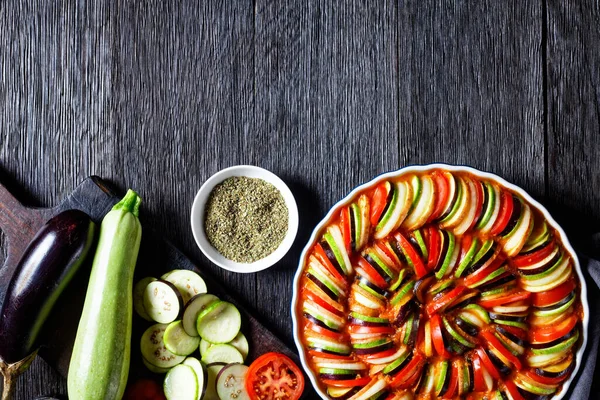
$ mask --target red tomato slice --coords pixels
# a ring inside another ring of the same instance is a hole
[[[391,356],[397,352],[396,348],[392,348],[381,352],[364,356],[365,361],[366,360],[372,360],[386,357]]]
[[[458,389],[458,374],[459,372],[456,363],[451,363],[450,368],[450,379],[448,388],[446,392],[442,397],[443,398],[454,398],[457,393]]]
[[[366,326],[354,324],[349,324],[349,333],[372,333],[391,334],[396,332],[395,328],[391,326]]]
[[[474,386],[473,387],[473,391],[487,391],[487,387],[485,381],[483,373],[484,368],[480,359],[478,353],[474,353],[472,357],[473,373],[474,374],[473,379]]]
[[[501,255],[496,255],[494,260],[490,261],[488,265],[481,268],[475,272],[467,276],[464,281],[465,285],[471,286],[486,277],[497,269],[501,267],[505,260]]]
[[[416,352],[412,358],[409,362],[401,371],[396,374],[390,383],[390,387],[396,388],[405,383],[412,377],[416,370],[423,366],[424,358],[420,353]]]
[[[435,314],[430,320],[431,333],[432,337],[433,344],[436,351],[441,357],[448,360],[451,356],[447,349],[445,348],[443,335],[441,326],[442,322],[439,314]]]
[[[410,377],[406,378],[406,380],[398,385],[398,388],[403,389],[408,389],[412,387],[416,384],[422,373],[422,368],[424,367],[425,361],[423,360],[419,363],[414,371]]]
[[[436,190],[433,192],[437,194],[436,195],[434,209],[428,220],[428,222],[434,221],[442,215],[445,210],[445,206],[447,203],[450,190],[450,186],[447,177],[444,172],[435,171],[432,174]]]
[[[499,380],[500,378],[500,374],[499,372],[487,354],[482,348],[479,348],[476,350],[482,363],[482,367],[483,365],[487,371],[494,379]]]
[[[252,398],[266,399],[270,400],[274,399],[297,400],[301,397],[304,387],[304,377],[302,372],[294,362],[288,357],[280,353],[271,352],[263,355],[255,360],[249,367],[246,374],[246,389]]]
[[[518,268],[519,268],[535,264],[543,260],[549,256],[556,248],[556,242],[552,241],[542,248],[533,252],[533,253],[518,256],[513,258],[513,264]]]
[[[387,288],[389,285],[381,275],[375,269],[372,265],[361,256],[358,259],[358,264],[365,272],[368,276],[370,282],[381,288]]]
[[[390,188],[390,183],[386,181],[378,185],[373,194],[371,201],[371,209],[370,218],[372,226],[376,226],[379,221],[387,203],[387,200]]]
[[[309,354],[314,357],[327,358],[327,359],[338,360],[351,360],[351,358],[347,355],[328,353],[323,352],[315,350],[309,350]]]
[[[505,228],[510,220],[514,206],[512,193],[503,189],[501,199],[501,206],[499,214],[490,232],[493,235],[497,235],[501,233]]]
[[[539,343],[548,343],[560,338],[564,336],[572,330],[576,325],[578,321],[578,316],[575,314],[573,314],[561,322],[559,324],[530,331],[530,337],[532,342]]]
[[[141,379],[128,386],[123,398],[125,400],[167,400],[163,392],[163,387],[154,381],[149,379]]]
[[[420,257],[410,242],[406,238],[406,237],[399,232],[394,235],[405,255],[409,258],[413,265],[418,279],[419,279],[426,275],[428,271]]]
[[[476,209],[475,217],[472,222],[468,229],[469,231],[475,226],[479,219],[483,211],[484,191],[485,190],[482,182],[474,179],[474,183],[476,190],[476,201],[475,205]]]
[[[339,342],[342,342],[344,339],[343,334],[337,333],[316,324],[312,323],[311,323],[306,327],[309,329],[321,335]]]
[[[426,310],[428,315],[431,316],[439,311],[443,311],[446,307],[459,298],[459,296],[468,289],[464,286],[458,286],[437,300],[428,304],[427,305]]]
[[[473,240],[473,236],[469,235],[465,235],[462,239],[460,244],[461,246],[460,256],[455,265],[459,265],[464,259],[472,244]]]
[[[346,248],[347,252],[350,253],[352,249],[351,247],[352,235],[351,237],[350,216],[350,207],[346,207],[342,209],[340,217],[340,227]]]
[[[375,244],[382,252],[383,252],[393,261],[396,263],[398,259],[397,255],[393,253],[393,252],[388,245],[387,246],[385,241],[380,241]],[[397,264],[392,266],[397,268]]]
[[[492,332],[487,331],[483,331],[482,334],[486,340],[488,344],[492,346],[500,353],[510,362],[514,365],[517,371],[520,371],[522,368],[522,364],[519,358],[513,355],[500,341]]]
[[[323,248],[319,242],[314,246],[313,250],[316,256],[326,268],[336,279],[340,284],[345,285],[347,280],[342,275],[335,267],[331,262],[327,256]]]
[[[543,307],[551,305],[556,303],[563,299],[570,293],[574,290],[576,285],[574,279],[570,279],[552,290],[537,293],[533,293],[532,298],[532,304],[537,307]]]
[[[329,386],[340,387],[350,387],[365,386],[370,382],[372,378],[370,376],[366,376],[366,377],[348,380],[321,379],[322,383]]]
[[[502,328],[522,340],[527,340],[527,331],[521,328],[507,325],[502,325]]]
[[[487,299],[483,299],[479,301],[479,305],[485,308],[491,308],[502,305],[518,301],[526,300],[530,298],[532,292],[524,291],[518,291],[514,292],[510,292],[503,296],[498,298]]]
[[[513,399],[514,400],[525,400],[525,398],[521,395],[516,386],[512,381],[505,381],[504,384],[507,390]]]
[[[563,375],[565,376],[549,378],[551,377],[544,377],[537,374],[532,370],[529,370],[524,373],[528,376],[528,377],[537,382],[544,385],[556,385],[560,383],[564,380],[565,380],[568,375],[568,374]]]
[[[431,225],[428,230],[430,239],[429,242],[427,266],[427,270],[433,270],[437,264],[440,256],[441,248],[441,232]]]
[[[336,315],[343,316],[344,314],[343,312],[336,308],[317,294],[312,291],[308,289],[304,289],[303,292],[307,298],[311,299],[313,301],[322,307]]]

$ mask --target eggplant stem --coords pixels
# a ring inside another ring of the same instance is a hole
[[[9,364],[0,359],[0,372],[3,377],[3,386],[1,400],[11,400],[16,384],[18,376],[22,374],[31,364],[37,354],[37,349],[35,351],[23,359],[14,363]]]

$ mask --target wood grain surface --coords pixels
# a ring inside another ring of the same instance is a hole
[[[329,0],[289,1],[172,1],[66,1],[16,0],[0,2],[0,179],[32,206],[54,206],[88,175],[97,174],[122,190],[132,186],[144,197],[143,213],[152,228],[163,232],[193,260],[207,268],[289,345],[293,345],[289,306],[298,256],[312,229],[332,205],[355,186],[383,172],[407,165],[437,161],[469,165],[495,173],[522,187],[551,209],[578,246],[588,233],[600,230],[600,121],[600,13],[598,1],[425,1],[389,0],[336,2]],[[298,202],[301,217],[300,232],[292,250],[275,268],[250,275],[235,275],[211,265],[194,244],[188,221],[194,193],[211,174],[226,166],[246,163],[262,166],[281,176],[290,186]],[[31,399],[42,394],[66,394],[65,379],[39,358],[19,382],[17,399]]]

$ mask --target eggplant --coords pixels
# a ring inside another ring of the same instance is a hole
[[[40,344],[39,335],[46,320],[59,297],[84,261],[94,243],[95,231],[95,224],[87,214],[78,210],[66,210],[50,219],[36,234],[25,250],[9,283],[0,313],[0,371],[4,377],[4,386],[2,399],[9,399],[16,377],[26,369],[34,359]]]

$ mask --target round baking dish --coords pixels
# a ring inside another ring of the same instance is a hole
[[[314,229],[307,244],[302,251],[297,271],[294,279],[293,296],[291,306],[294,339],[299,352],[303,367],[318,394],[324,399],[330,399],[319,385],[315,374],[309,366],[305,348],[301,340],[301,327],[297,313],[299,297],[299,283],[308,253],[323,230],[332,218],[339,214],[341,208],[351,203],[355,198],[357,194],[374,187],[384,180],[395,178],[411,173],[427,172],[438,169],[461,173],[467,173],[479,178],[493,181],[501,186],[513,191],[522,197],[530,205],[537,209],[559,236],[564,247],[571,257],[580,283],[580,295],[583,312],[581,344],[575,355],[576,364],[568,380],[563,383],[559,391],[554,394],[554,399],[563,399],[579,369],[587,343],[589,316],[589,307],[587,299],[587,290],[586,285],[577,256],[570,243],[564,231],[541,204],[530,196],[526,191],[494,174],[480,171],[470,167],[441,164],[430,164],[428,165],[411,166],[380,175],[368,182],[357,187],[344,198],[335,204],[319,224]]]

